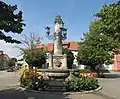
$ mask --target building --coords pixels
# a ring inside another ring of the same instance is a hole
[[[114,65],[113,69],[114,67],[114,71],[120,71],[120,54],[116,55],[114,57],[114,62],[113,67]]]
[[[0,70],[3,69],[7,68],[7,61],[9,58],[9,57],[6,53],[5,55],[3,51],[0,51]]]
[[[84,65],[79,65],[76,58],[78,58],[76,56],[78,52],[78,48],[79,46],[78,42],[70,41],[72,42],[63,42],[63,44],[62,42],[63,48],[67,48],[72,51],[73,55],[74,55],[75,59],[74,58],[73,68],[77,68],[84,69]],[[39,48],[43,48],[47,50],[48,52],[47,54],[46,52],[47,56],[49,53],[50,52],[53,51],[54,47],[53,43],[49,43],[47,44],[41,44],[36,47]],[[46,61],[48,62],[48,58]]]
[[[77,61],[76,56],[78,53],[78,49],[79,45],[78,42],[70,41],[72,42],[63,42],[63,48],[67,48],[72,51],[73,55],[74,53],[75,60],[74,58],[73,68],[77,68],[84,69],[85,66],[83,65],[79,65]],[[102,67],[106,70],[109,70],[120,71],[120,54],[114,56],[114,60],[113,64],[109,65],[104,64],[103,66],[105,67]],[[47,44],[41,44],[36,47],[39,48],[44,48],[50,52],[51,50],[52,52],[54,47],[52,46],[54,46],[53,43],[49,43]],[[49,54],[48,52],[47,55]]]

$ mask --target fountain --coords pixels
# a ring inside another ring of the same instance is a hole
[[[49,65],[48,69],[41,69],[40,72],[44,72],[44,76],[45,75],[49,78],[48,85],[49,89],[48,87],[48,90],[52,89],[50,90],[59,90],[59,91],[63,89],[63,90],[65,89],[64,86],[64,81],[70,74],[69,69],[67,69],[67,56],[66,54],[62,54],[62,48],[63,50],[62,44],[62,40],[64,40],[68,37],[66,37],[67,33],[67,29],[65,27],[64,29],[64,24],[62,19],[60,15],[59,15],[55,17],[55,22],[54,20],[55,27],[55,31],[52,36],[51,34],[50,36],[50,27],[47,26],[46,29],[46,37],[47,35],[48,39],[52,39],[54,42],[54,50],[53,54],[49,54],[48,57]]]
[[[45,73],[43,74],[45,75],[49,78],[48,83],[48,88],[49,86],[48,90],[53,90],[57,91],[56,90],[60,91],[61,90],[65,90],[65,82],[64,82],[66,78],[70,75],[70,71],[67,67],[67,56],[66,54],[62,54],[62,48],[63,50],[62,44],[62,40],[64,40],[68,37],[66,37],[67,33],[67,29],[65,27],[64,29],[64,24],[62,19],[61,16],[59,16],[59,15],[55,17],[55,22],[54,20],[55,27],[55,31],[52,36],[51,34],[50,36],[50,27],[47,26],[46,29],[46,37],[47,35],[48,39],[52,39],[54,42],[54,50],[53,54],[49,54],[48,57],[49,65],[48,69],[42,69],[38,71]]]

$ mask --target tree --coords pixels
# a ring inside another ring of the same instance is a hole
[[[9,32],[17,33],[20,34],[23,30],[23,26],[25,26],[24,22],[23,24],[22,21],[23,23],[22,15],[22,11],[20,11],[17,13],[16,14],[17,6],[18,5],[11,6],[13,5],[9,5],[1,1],[0,2],[0,40],[3,40],[10,43],[20,43],[20,41],[14,39],[10,36],[6,36],[4,33],[4,32],[8,33]]]
[[[43,63],[44,65],[46,61],[46,51],[45,53],[44,49],[40,48],[36,48],[31,50],[26,50],[26,53],[24,55],[25,60],[29,65],[29,66],[33,67],[33,66],[41,68]]]
[[[91,70],[94,70],[96,68],[94,67],[98,65],[100,66],[105,63],[107,64],[111,64],[113,62],[113,58],[114,54],[116,54],[120,53],[118,49],[119,49],[120,45],[119,41],[120,41],[120,8],[120,0],[119,2],[107,5],[103,5],[102,9],[97,13],[95,14],[96,18],[95,20],[91,22],[88,33],[84,34],[84,36],[83,40],[80,45],[77,59],[79,62],[79,63],[90,66],[91,68]]]
[[[120,0],[119,2],[107,5],[106,4],[104,5],[103,6],[101,10],[97,13],[94,15],[98,18],[94,21],[93,21],[90,27],[91,27],[91,30],[96,29],[97,29],[97,33],[101,33],[106,35],[109,36],[113,37],[114,39],[120,41]],[[96,28],[93,28],[94,25]]]
[[[67,65],[68,69],[72,69],[72,66],[75,58],[74,57],[73,53],[71,52],[72,51],[66,48],[63,49],[63,54],[67,54]]]
[[[117,41],[114,40],[114,39],[103,34],[101,34],[94,32],[96,33],[92,32],[93,33],[89,32],[85,34],[84,33],[84,38],[81,44],[80,45],[78,52],[77,59],[79,63],[85,65],[90,66],[92,71],[95,70],[95,66],[99,66],[98,65],[100,66],[105,63],[106,64],[111,64],[113,61],[113,57],[115,53],[116,55],[119,51],[118,50],[119,46],[117,42]]]
[[[37,45],[41,43],[41,41],[43,38],[39,36],[35,35],[35,33],[29,33],[28,35],[24,34],[23,33],[21,43],[23,46],[24,47],[16,46],[16,48],[20,49],[22,55],[24,55],[25,54],[27,50],[32,50],[33,49],[34,50],[37,46]]]
[[[22,53],[23,57],[25,60],[29,65],[29,66],[33,67],[33,66],[41,68],[42,64],[44,64],[46,61],[46,53],[44,49],[42,48],[37,48],[37,45],[41,43],[40,42],[42,39],[42,37],[38,36],[35,35],[35,33],[31,33],[29,35],[25,35],[21,36],[23,37],[21,41],[22,43],[25,47],[26,48],[22,48],[17,46],[17,49],[18,47],[21,51],[21,55]]]
[[[4,64],[6,60],[4,58],[0,58],[0,70],[4,68]]]
[[[17,61],[17,59],[15,58],[10,58],[8,61],[8,66],[11,67],[15,66],[15,64]]]

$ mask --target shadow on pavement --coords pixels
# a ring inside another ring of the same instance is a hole
[[[105,78],[120,78],[120,74],[114,74],[108,73],[110,74],[104,74]]]
[[[14,88],[10,89],[8,89],[0,91],[0,99],[69,99],[69,96],[68,98],[69,95],[64,95],[63,92],[56,92],[52,93],[54,92],[49,93],[45,92],[32,92],[22,91],[18,89],[17,90]]]

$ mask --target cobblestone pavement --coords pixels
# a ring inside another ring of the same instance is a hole
[[[120,99],[120,73],[114,73],[106,74],[106,77],[108,78],[103,78],[99,79],[99,81],[102,87],[104,87],[100,91],[89,94],[76,94],[72,95],[66,94],[60,92],[56,92],[52,93],[53,92],[47,93],[44,92],[40,93],[30,92],[22,91],[16,88],[17,83],[18,85],[19,78],[18,74],[13,72],[13,73],[10,72],[0,71],[0,99]]]

